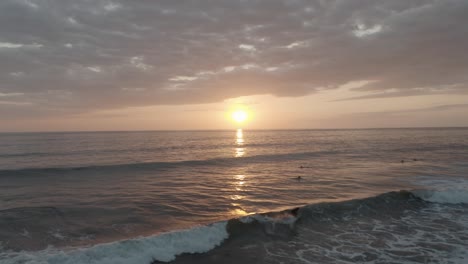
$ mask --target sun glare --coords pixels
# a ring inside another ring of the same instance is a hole
[[[232,118],[235,122],[240,123],[241,123],[247,120],[248,116],[247,112],[242,110],[237,110],[232,113]]]

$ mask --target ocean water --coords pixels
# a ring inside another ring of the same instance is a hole
[[[0,133],[0,263],[111,263],[144,264],[168,262],[175,263],[468,263],[468,128],[425,129],[238,131],[187,131],[52,133]]]

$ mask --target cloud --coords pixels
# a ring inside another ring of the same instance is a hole
[[[194,104],[215,102],[235,97],[259,94],[270,94],[278,96],[301,96],[327,89],[333,89],[350,82],[367,81],[364,85],[353,90],[364,94],[352,99],[451,93],[466,93],[468,81],[468,15],[468,0],[396,0],[392,1],[346,0],[315,1],[303,0],[286,1],[272,0],[245,1],[237,0],[152,1],[96,0],[2,0],[0,4],[0,94],[22,94],[14,97],[2,97],[2,108],[11,107],[7,113],[27,113],[20,103],[27,102],[24,107],[35,105],[44,113],[64,113],[137,106],[171,104]]]
[[[393,127],[397,128],[406,127],[462,127],[468,125],[465,118],[468,108],[468,104],[446,104],[442,105],[399,110],[379,111],[371,111],[350,113],[338,115],[331,118],[316,120],[309,120],[309,122],[315,122],[319,123],[325,127],[348,128],[367,128],[371,127],[378,128],[388,128]]]
[[[459,94],[461,95],[468,94],[468,90],[466,86],[462,84],[463,85],[457,85],[453,86],[432,88],[432,87],[419,88],[399,89],[389,89],[386,91],[379,91],[364,95],[334,100],[335,101],[341,101],[356,100],[367,99],[386,98],[407,97],[411,96],[432,95],[455,94]]]
[[[370,112],[365,112],[349,114],[349,115],[372,116],[382,116],[397,115],[415,113],[422,113],[439,112],[443,112],[453,110],[459,110],[468,109],[468,104],[450,104],[448,105],[442,105],[430,107],[412,109],[398,110],[392,111]]]

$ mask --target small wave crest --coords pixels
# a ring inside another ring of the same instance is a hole
[[[9,176],[28,175],[36,177],[42,175],[61,175],[64,173],[80,171],[91,171],[110,172],[115,173],[116,171],[129,170],[153,170],[189,166],[187,167],[202,166],[230,166],[238,164],[251,164],[269,162],[296,160],[304,159],[318,156],[335,154],[335,151],[317,151],[313,152],[284,153],[272,154],[267,154],[239,157],[221,157],[206,159],[199,159],[175,161],[163,161],[141,162],[122,164],[108,164],[86,165],[74,167],[39,167],[8,169],[0,169],[0,176]]]

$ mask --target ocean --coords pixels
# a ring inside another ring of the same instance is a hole
[[[420,128],[414,129],[313,130],[156,131],[128,132],[0,133],[0,263],[55,263],[59,264],[94,263],[114,264],[201,263],[468,263],[468,128]]]

